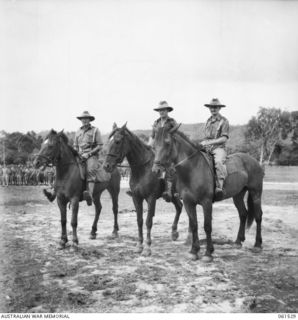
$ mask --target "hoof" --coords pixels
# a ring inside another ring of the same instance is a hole
[[[141,245],[137,245],[134,250],[134,252],[139,254],[142,253],[143,250],[143,246]]]
[[[146,248],[142,251],[141,255],[145,257],[147,257],[151,256],[151,249],[150,248]]]
[[[113,240],[114,239],[119,238],[118,232],[117,231],[113,231],[111,236]]]
[[[89,237],[89,239],[93,240],[96,239],[96,233],[93,234],[92,232]]]
[[[254,253],[258,253],[262,252],[262,247],[256,247],[256,246],[252,248],[252,252]]]
[[[213,257],[208,255],[204,255],[202,259],[203,262],[207,263],[211,263],[213,261]]]
[[[177,231],[173,231],[171,237],[172,237],[172,241],[176,241],[179,237],[179,232]]]
[[[236,249],[241,249],[242,247],[241,241],[240,243],[238,242],[234,242],[236,243],[233,243],[232,247]]]
[[[195,261],[199,259],[198,254],[190,253],[189,252],[188,257],[191,261]]]
[[[66,245],[67,241],[61,240],[60,240],[57,248],[58,250],[62,250],[66,248]]]

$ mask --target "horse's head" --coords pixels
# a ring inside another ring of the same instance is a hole
[[[55,165],[59,159],[60,158],[61,148],[60,149],[61,139],[63,139],[67,144],[67,138],[62,129],[62,131],[58,133],[52,129],[47,136],[43,142],[41,146],[41,149],[34,159],[34,166],[36,169],[42,167],[44,168],[46,166],[50,164],[51,164]]]
[[[115,168],[117,164],[122,163],[123,160],[126,155],[128,148],[128,142],[126,138],[129,133],[127,129],[125,124],[120,128],[118,128],[116,124],[114,124],[112,133],[110,134],[109,139],[108,150],[104,163],[104,169],[108,172],[112,172]]]
[[[177,158],[178,154],[177,147],[176,149],[174,134],[178,129],[181,125],[178,125],[173,128],[169,129],[165,127],[158,129],[155,136],[154,143],[155,156],[152,171],[160,174],[165,168],[169,168],[172,162]]]

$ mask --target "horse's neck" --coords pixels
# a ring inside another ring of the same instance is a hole
[[[176,170],[177,172],[182,171],[189,171],[189,167],[194,165],[192,159],[198,165],[201,161],[203,156],[200,151],[193,146],[188,142],[179,137],[176,141],[177,153],[178,155],[174,162],[175,165],[177,165]]]
[[[67,145],[63,143],[61,149],[61,153],[60,158],[57,164],[56,169],[57,179],[61,178],[65,176],[69,173],[69,171],[70,167],[73,171],[73,166],[77,164],[76,160],[74,155],[70,149]]]
[[[129,148],[127,152],[126,157],[131,168],[132,174],[136,174],[144,169],[144,165],[148,163],[153,157],[153,152],[149,149],[140,141],[139,141],[137,137],[133,137],[129,142]]]

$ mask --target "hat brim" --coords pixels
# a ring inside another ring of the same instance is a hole
[[[221,108],[226,107],[226,105],[218,104],[219,105],[209,104],[205,104],[203,105],[209,108],[212,107],[220,107]]]
[[[155,111],[168,110],[168,112],[169,112],[173,111],[173,108],[169,106],[167,107],[159,107],[154,109]]]
[[[82,119],[86,119],[86,118],[91,120],[89,121],[94,121],[95,119],[95,117],[91,116],[81,116],[83,117],[80,116],[78,117],[77,118],[77,119],[82,120]]]

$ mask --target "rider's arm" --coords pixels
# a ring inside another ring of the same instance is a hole
[[[100,132],[99,130],[96,130],[95,140],[91,150],[90,151],[88,155],[91,156],[99,152],[102,148],[103,144]]]
[[[227,136],[224,136],[220,137],[216,139],[211,139],[202,141],[201,143],[203,146],[214,145],[218,145],[223,144],[228,140]]]

